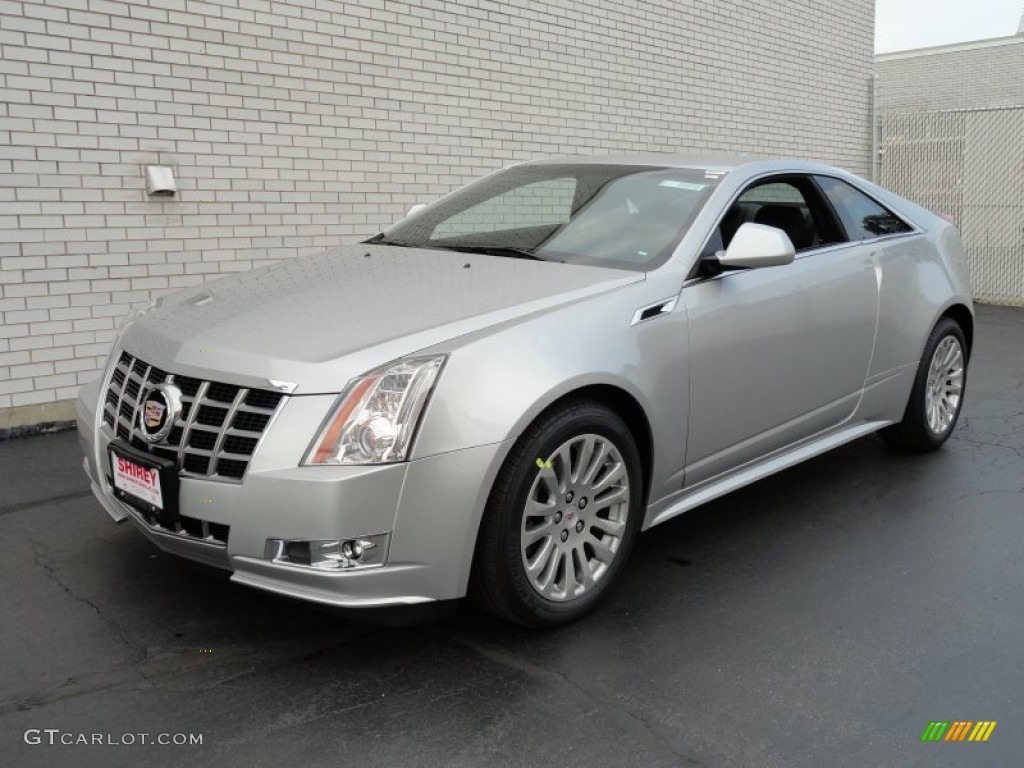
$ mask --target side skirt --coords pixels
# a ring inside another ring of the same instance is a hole
[[[842,445],[874,432],[892,422],[889,421],[869,421],[847,426],[801,443],[715,478],[711,478],[692,488],[687,488],[649,507],[643,528],[645,530],[700,505]]]

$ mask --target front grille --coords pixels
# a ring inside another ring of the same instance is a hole
[[[222,545],[227,543],[230,530],[230,526],[222,524],[213,523],[181,515],[179,532],[190,537],[203,540]]]
[[[227,544],[230,533],[230,526],[225,524],[219,524],[187,516],[181,515],[175,529],[166,528],[159,523],[154,517],[146,515],[133,508],[132,511],[140,515],[150,528],[159,532],[170,533],[211,544],[222,546]]]
[[[123,351],[111,374],[103,408],[103,422],[119,437],[155,455],[176,460],[180,476],[218,479],[231,482],[240,482],[246,471],[259,440],[284,398],[281,393],[169,374]],[[172,381],[182,392],[182,412],[165,441],[153,445],[143,440],[136,425],[140,396],[148,385]]]

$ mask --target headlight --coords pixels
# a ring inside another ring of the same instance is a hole
[[[371,464],[397,462],[405,460],[422,412],[444,361],[445,355],[404,360],[376,370],[352,382],[342,394],[308,452],[304,464]]]

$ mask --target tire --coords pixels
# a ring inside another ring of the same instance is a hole
[[[968,355],[966,342],[960,325],[950,318],[943,318],[935,327],[927,340],[908,403],[902,420],[898,423],[884,428],[878,432],[879,437],[890,446],[906,451],[922,453],[934,451],[943,445],[955,428],[963,404],[968,364]],[[945,403],[944,407],[933,408],[932,403]]]
[[[607,593],[628,556],[640,526],[643,509],[643,482],[640,456],[630,430],[618,415],[603,405],[589,400],[573,400],[543,413],[518,439],[495,479],[481,523],[470,582],[470,597],[484,610],[521,625],[535,627],[552,626],[576,620],[594,608]]]

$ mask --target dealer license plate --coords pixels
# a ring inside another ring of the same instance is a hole
[[[132,502],[136,500],[143,502],[141,506],[150,505],[157,510],[162,510],[164,506],[164,500],[160,480],[160,473],[157,467],[148,466],[121,455],[112,450],[110,457],[114,486],[129,496],[126,500]]]

